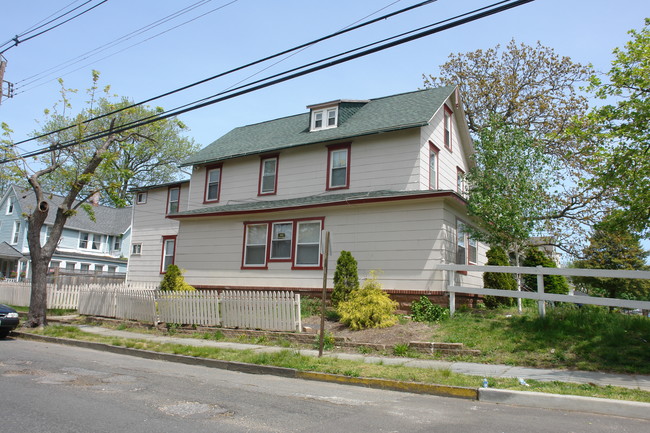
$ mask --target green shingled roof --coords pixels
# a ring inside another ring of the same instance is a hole
[[[353,113],[346,112],[337,128],[309,132],[309,112],[251,125],[235,128],[183,162],[181,166],[197,165],[249,155],[265,153],[308,144],[341,140],[365,135],[423,126],[427,124],[439,108],[455,89],[451,86],[447,86],[394,95],[370,100],[365,105],[359,105]]]
[[[272,200],[264,200],[205,207],[184,211],[169,216],[172,218],[179,217],[183,218],[192,217],[226,215],[236,213],[249,213],[266,212],[307,207],[338,205],[360,203],[368,201],[377,201],[395,199],[419,198],[441,196],[452,196],[460,198],[455,192],[442,190],[421,190],[401,191],[380,190],[376,191],[360,192],[337,194],[317,195],[290,199]]]

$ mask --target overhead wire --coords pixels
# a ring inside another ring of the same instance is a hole
[[[107,0],[103,0],[97,4],[92,6],[85,10],[75,15],[40,32],[23,39],[19,41],[19,35],[12,39],[14,45],[10,46],[4,50],[0,51],[0,54],[3,54],[10,49],[20,44],[42,35],[84,14],[89,12],[99,6],[109,1]],[[53,20],[51,20],[48,24],[66,15],[72,11],[69,11]],[[90,0],[80,6],[80,7],[88,3],[93,0]],[[73,10],[78,9],[78,7],[74,9]],[[43,26],[37,27],[39,28]],[[35,29],[31,31],[35,31]]]
[[[124,125],[112,130],[99,131],[80,140],[74,140],[54,145],[47,149],[43,149],[0,161],[0,164],[36,156],[54,151],[60,150],[114,134],[125,132],[134,128],[172,117],[226,100],[305,75],[318,71],[412,41],[480,19],[529,3],[535,0],[518,0],[514,1],[504,0],[488,6],[474,10],[439,22],[444,24],[429,28],[434,24],[422,27],[428,29],[366,50],[337,59],[331,60],[319,65],[281,77],[250,87],[251,84],[242,87],[248,87],[232,93],[218,97],[214,95],[169,111]],[[271,79],[268,77],[257,82]],[[396,38],[392,37],[382,41]],[[413,33],[413,30],[405,34]],[[347,52],[359,50],[355,49]]]
[[[361,28],[437,1],[438,0],[426,0],[365,22],[329,34],[299,45],[234,68],[161,94],[100,115],[86,120],[81,123],[86,124],[118,113],[177,93],[242,70],[263,63],[267,61],[318,43]],[[75,126],[69,126],[14,143],[15,146],[39,139],[73,128]]]
[[[142,34],[195,9],[213,0],[202,0],[152,23],[103,45],[62,63],[33,75],[18,81],[16,84],[25,83],[16,87],[15,95],[27,92],[43,85],[53,80],[48,80],[38,84],[28,87],[33,84],[43,80],[47,77],[97,55],[126,41]],[[133,44],[69,71],[57,77],[57,79],[84,68],[90,65],[104,60],[169,32],[237,2],[239,0],[231,0],[229,2],[165,30]]]

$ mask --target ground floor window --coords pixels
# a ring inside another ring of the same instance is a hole
[[[161,273],[165,273],[168,266],[174,264],[175,258],[175,250],[176,236],[163,236],[163,247],[161,265]]]
[[[474,238],[473,240],[468,232],[466,224],[458,219],[457,224],[456,235],[456,264],[477,264],[478,247],[478,243]]]
[[[292,262],[292,269],[317,269],[321,267],[321,255],[320,251],[321,233],[323,228],[324,218],[319,218],[284,220],[278,221],[267,221],[245,222],[242,268],[249,268],[266,269],[269,262]]]

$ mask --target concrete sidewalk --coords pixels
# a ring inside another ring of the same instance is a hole
[[[650,391],[650,375],[633,375],[551,369],[543,369],[502,365],[493,365],[476,363],[413,359],[401,357],[383,357],[355,354],[326,352],[324,356],[341,359],[362,361],[368,363],[382,363],[386,365],[401,365],[419,368],[448,369],[453,372],[477,376],[477,388],[481,385],[483,377],[512,377],[527,380],[572,382],[577,383],[591,383],[603,386],[610,385]],[[250,350],[262,352],[275,352],[287,349],[279,347],[217,341],[154,335],[123,331],[94,326],[80,325],[81,330],[98,335],[147,340],[162,343],[169,343],[187,345],[199,347],[214,347],[241,350]],[[298,352],[306,356],[318,356],[318,350],[307,350],[303,349]]]

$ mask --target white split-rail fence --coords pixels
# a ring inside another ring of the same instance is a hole
[[[447,271],[446,290],[449,294],[450,316],[455,313],[455,294],[458,293],[495,296],[537,300],[539,315],[545,317],[545,305],[546,301],[555,302],[564,302],[578,304],[596,305],[632,309],[650,310],[650,302],[621,299],[586,296],[579,296],[544,293],[544,275],[579,276],[590,277],[613,278],[646,279],[650,281],[650,271],[622,270],[610,270],[565,268],[527,267],[462,265],[450,264],[443,264],[434,266],[435,270]],[[456,274],[458,272],[485,272],[519,274],[531,274],[537,276],[537,292],[503,290],[484,288],[456,286]]]
[[[224,291],[220,294],[214,291],[165,292],[158,290],[159,283],[132,284],[127,285],[93,285],[48,287],[48,308],[77,309],[79,314],[98,316],[155,323],[173,323],[206,326],[220,326],[234,328],[297,332],[302,330],[300,315],[300,295],[292,292],[276,291]],[[23,283],[2,283],[0,285],[0,302],[18,306],[29,306],[31,287]]]

